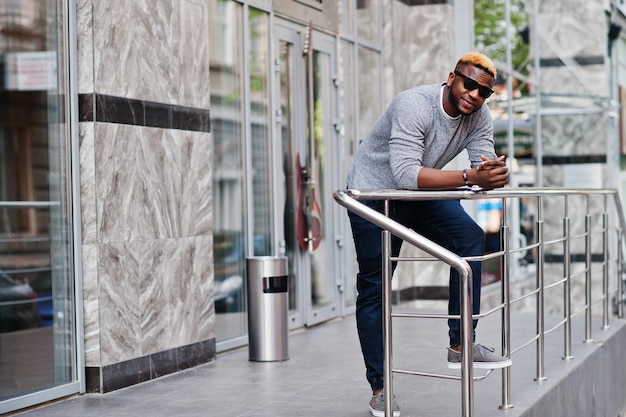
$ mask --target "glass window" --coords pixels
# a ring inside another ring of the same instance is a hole
[[[378,10],[380,2],[379,0],[356,0],[357,10],[357,28],[358,32],[357,35],[362,38],[372,42],[378,42],[379,40],[381,23],[379,19],[380,14]]]
[[[271,172],[271,153],[269,127],[269,18],[268,14],[253,8],[248,8],[247,18],[241,4],[228,0],[213,0],[215,9],[213,26],[215,33],[210,36],[212,42],[210,83],[211,87],[211,125],[214,144],[213,177],[215,296],[216,324],[216,336],[218,343],[247,335],[247,320],[245,300],[245,257],[251,255],[271,255],[272,201],[270,184]],[[250,137],[249,158],[252,171],[249,175],[251,182],[249,188],[253,215],[247,219],[251,223],[253,236],[247,236],[246,207],[244,200],[246,173],[244,159],[247,135]],[[243,52],[244,23],[248,28],[248,55]],[[245,110],[248,105],[250,118],[246,121]],[[251,238],[252,251],[246,250]]]
[[[340,78],[343,82],[343,116],[342,147],[341,166],[343,171],[341,176],[344,181],[356,149],[381,112],[382,92],[380,65],[382,46],[381,42],[382,24],[379,11],[381,0],[342,0],[342,20],[341,24],[343,39],[341,44],[343,61]],[[348,310],[355,306],[356,294],[354,277],[358,270],[349,221],[346,214],[343,223],[343,234],[346,238],[343,246],[342,265],[344,288],[344,306]]]
[[[249,8],[249,52],[251,135],[251,157],[252,171],[251,176],[252,186],[251,190],[253,214],[254,256],[267,255],[272,255],[272,197],[270,180],[272,172],[270,139],[269,128],[270,124],[269,81],[269,16],[264,12],[251,8]]]
[[[360,138],[361,140],[367,133],[381,113],[380,103],[381,103],[379,60],[380,58],[380,52],[361,46],[358,50],[359,86],[359,101],[358,122]]]
[[[344,80],[343,85],[343,116],[342,114],[343,126],[342,138],[344,141],[344,163],[341,165],[346,169],[350,164],[356,148],[358,133],[356,129],[356,119],[357,117],[355,107],[355,76],[348,76],[354,73],[355,64],[354,53],[355,46],[352,42],[342,41],[342,47],[343,67],[341,77]]]
[[[24,1],[0,2],[0,50],[2,54],[3,81],[0,90],[0,101],[3,110],[0,114],[0,401],[64,385],[79,380],[74,360],[76,356],[74,280],[71,258],[72,251],[70,177],[69,161],[70,143],[64,124],[67,119],[62,98],[70,96],[63,86],[65,65],[60,61],[65,47],[59,37],[65,23],[63,1]]]
[[[293,50],[295,45],[284,40],[279,40],[279,49],[280,70],[279,74],[280,94],[279,98],[281,127],[280,131],[282,156],[282,166],[285,192],[283,201],[277,202],[283,206],[276,209],[282,212],[283,221],[282,225],[284,229],[282,234],[285,238],[284,249],[288,259],[294,259],[299,248],[296,234],[297,180],[293,162],[295,158],[294,141],[295,130],[293,113],[295,112],[293,99],[294,79],[294,61],[297,57]],[[288,262],[289,275],[289,294],[298,294],[299,284],[296,278],[296,267],[295,262]],[[297,314],[299,306],[298,298],[294,296],[288,297],[290,314]]]
[[[326,177],[331,170],[327,164],[330,156],[328,152],[332,147],[332,137],[326,128],[330,121],[324,119],[331,115],[331,100],[327,82],[332,78],[332,71],[330,58],[328,54],[313,50],[312,57],[312,67],[313,95],[311,103],[313,109],[312,120],[313,126],[306,126],[309,133],[309,148],[306,152],[308,172],[308,181],[312,184],[308,187],[307,196],[312,203],[309,216],[319,218],[321,223],[322,215],[321,210],[315,208],[318,202],[323,207],[326,196],[332,195],[332,191],[325,188],[328,181]],[[335,290],[336,280],[327,278],[329,273],[327,262],[327,255],[329,239],[324,239],[322,233],[322,240],[317,250],[311,252],[311,299],[313,308],[319,308],[331,305],[335,302]],[[312,136],[310,129],[313,129]]]
[[[352,12],[353,8],[353,0],[340,0],[342,14],[341,17],[341,28],[344,33],[349,34],[353,34],[353,16]]]
[[[358,137],[359,133],[356,126],[355,95],[355,82],[353,78],[344,76],[344,80],[343,126],[341,138],[342,142],[342,153],[340,166],[342,170],[341,177],[344,187],[348,168],[351,164],[358,142]],[[343,235],[347,237],[344,240],[344,250],[346,262],[343,266],[345,289],[344,294],[345,300],[345,306],[355,306],[356,302],[356,288],[354,276],[358,270],[358,266],[356,262],[356,251],[354,247],[354,241],[352,238],[349,222],[345,221]],[[344,74],[352,74],[355,68],[354,51],[354,43],[343,41]],[[347,220],[347,213],[345,219]]]
[[[228,0],[213,0],[210,5],[215,9],[210,15],[214,20],[211,26],[215,32],[209,35],[211,41],[211,125],[214,147],[213,172],[214,270],[215,309],[216,313],[216,337],[218,342],[246,335],[245,299],[244,294],[244,266],[245,258],[243,186],[244,182],[244,174],[242,158],[244,142],[243,77],[242,5]]]

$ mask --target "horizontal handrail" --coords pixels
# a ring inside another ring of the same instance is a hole
[[[348,194],[339,191],[335,193],[335,199],[342,205],[357,214],[361,217],[373,223],[421,249],[433,256],[449,264],[457,269],[465,269],[470,271],[469,264],[462,258],[450,251],[438,245],[433,245],[433,242],[419,234],[371,208],[357,202],[348,198]]]
[[[361,190],[351,189],[339,190],[335,194],[340,193],[358,201],[377,200],[399,200],[410,201],[429,200],[436,199],[440,200],[449,199],[465,199],[470,200],[491,198],[534,197],[560,196],[577,195],[613,195],[615,202],[615,208],[617,211],[621,229],[626,231],[626,223],[620,200],[617,189],[605,188],[591,189],[553,188],[526,187],[522,188],[505,188],[494,190],[484,191],[477,187],[472,188],[465,188],[454,190],[422,190],[418,191],[402,190],[381,189],[375,190]]]

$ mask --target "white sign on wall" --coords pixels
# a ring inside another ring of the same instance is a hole
[[[5,72],[5,85],[7,90],[30,91],[51,90],[57,90],[57,62],[56,51],[38,51],[36,52],[16,52],[4,54]]]
[[[603,188],[602,168],[602,164],[592,163],[587,164],[568,164],[563,166],[563,176],[564,174],[563,182],[565,188]]]

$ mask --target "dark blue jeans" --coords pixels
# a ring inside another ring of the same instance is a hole
[[[382,327],[382,258],[381,229],[377,226],[353,213],[349,213],[358,262],[356,314],[358,333],[366,367],[366,376],[373,390],[383,388],[384,358]],[[485,235],[483,231],[464,210],[458,200],[443,200],[439,201],[390,201],[390,217],[460,256],[479,256],[484,254]],[[460,315],[460,281],[458,272],[451,267],[449,282],[449,299],[448,310],[451,315]],[[470,262],[473,278],[473,314],[480,314],[481,262]],[[448,320],[450,345],[459,345],[461,341],[460,328],[460,320]],[[399,256],[402,240],[392,235],[392,256]],[[383,213],[383,201],[366,201],[365,204]],[[477,323],[474,319],[474,329]]]

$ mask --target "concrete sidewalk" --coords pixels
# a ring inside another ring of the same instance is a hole
[[[324,416],[367,417],[370,392],[359,347],[354,315],[310,328],[292,332],[289,337],[289,360],[281,362],[249,362],[247,347],[219,354],[213,362],[148,382],[105,394],[85,394],[17,414],[29,417],[127,417],[147,416],[152,417],[190,416],[207,417],[319,417]],[[625,392],[626,364],[622,353],[604,350],[620,358],[602,357],[603,349],[612,338],[615,346],[626,346],[626,331],[624,321],[613,318],[610,329],[604,330],[594,322],[594,343],[582,343],[584,326],[581,319],[574,327],[572,339],[574,360],[563,361],[563,333],[560,329],[546,337],[546,381],[539,385],[533,380],[536,374],[535,347],[534,343],[514,354],[512,370],[512,410],[503,411],[498,408],[502,403],[501,387],[502,371],[495,371],[482,381],[475,383],[475,417],[559,416],[568,417],[587,417],[585,405],[576,404],[577,391],[584,385],[574,378],[586,363],[590,366],[601,360],[621,376],[621,380],[611,381],[621,393]],[[460,372],[448,370],[446,364],[447,327],[445,321],[395,318],[393,324],[394,348],[394,368],[461,376]],[[403,417],[444,417],[461,416],[461,383],[455,380],[396,374],[394,378],[394,393],[400,405]],[[513,320],[513,348],[520,346],[534,334],[535,316],[514,315]],[[481,319],[478,329],[478,343],[499,347],[499,317]],[[555,408],[550,395],[559,395],[559,388],[569,400],[560,399],[559,403],[568,402],[582,414],[572,414],[568,406]],[[608,415],[598,398],[594,396],[593,415]],[[474,377],[482,375],[480,370],[475,370]],[[606,402],[620,400],[607,397]]]

